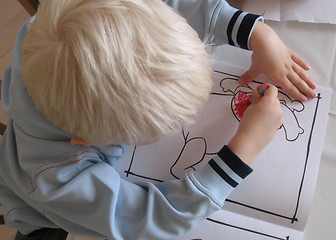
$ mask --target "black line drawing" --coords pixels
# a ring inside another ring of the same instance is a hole
[[[301,195],[304,182],[306,174],[307,167],[309,159],[311,144],[312,137],[314,128],[316,121],[317,114],[319,105],[322,98],[320,93],[318,93],[316,106],[315,108],[313,120],[312,125],[309,136],[309,138],[307,146],[305,163],[302,175],[299,191],[298,192],[297,203],[294,214],[292,220],[292,224],[293,222],[293,220],[296,219],[296,215],[297,215],[300,203]]]
[[[304,111],[305,107],[303,103],[297,100],[294,100],[285,93],[279,89],[279,96],[280,102],[282,106],[283,114],[287,114],[286,120],[279,129],[284,129],[285,139],[288,141],[294,141],[298,139],[300,135],[304,134],[304,129],[302,128],[296,115],[298,113]],[[233,90],[228,87],[232,85],[231,81],[237,82],[240,76],[230,75],[224,78],[220,82],[220,86],[223,92],[213,92],[212,95],[232,96],[231,104],[231,108],[232,112],[237,120],[240,121],[243,115],[245,108],[237,107],[240,106],[242,101],[244,101],[252,96],[252,88],[250,85],[246,85],[238,86]],[[252,82],[259,84],[263,83],[256,81]],[[215,71],[218,73],[222,73],[221,71]]]
[[[241,206],[245,208],[248,208],[254,210],[258,212],[261,212],[270,215],[278,217],[284,219],[290,220],[292,222],[290,223],[298,222],[298,218],[297,220],[296,215],[295,213],[293,217],[286,216],[282,214],[280,214],[263,209],[252,206],[236,201],[230,199],[226,199],[226,202],[229,203]]]
[[[190,132],[186,132],[182,128],[181,135],[184,141],[184,145],[182,146],[178,156],[169,169],[170,174],[177,179],[181,178],[180,174],[175,170],[177,169],[190,170],[191,169],[195,170],[197,165],[198,165],[204,160],[205,156],[215,155],[215,152],[208,152],[208,142],[202,137],[190,137]],[[297,200],[295,204],[295,210],[293,215],[289,216],[253,206],[248,205],[234,200],[228,199],[226,201],[227,203],[254,210],[254,211],[259,212],[290,221],[293,224],[300,221],[297,216],[300,205],[301,195],[306,174],[307,167],[309,163],[310,150],[310,146],[318,110],[320,100],[322,99],[321,95],[319,92],[316,102],[312,125],[311,125],[309,137],[306,148],[306,156],[304,160],[304,167],[302,170],[302,175],[300,183],[298,183],[298,191]],[[287,110],[287,114],[291,116],[291,122],[287,124],[285,123],[279,128],[284,130],[285,139],[289,142],[295,142],[305,131],[300,124],[296,114],[304,111],[305,107],[303,103],[297,100],[293,100],[286,94],[279,89],[280,101],[283,106],[283,109]],[[231,103],[231,111],[239,122],[239,118],[235,113],[233,103],[234,97],[240,92],[246,94],[250,94],[253,88],[249,85],[239,86],[234,89],[233,90],[225,87],[225,81],[237,81],[239,77],[225,72],[214,71],[225,76],[227,76],[221,80],[220,85],[223,92],[213,92],[212,95],[233,97]],[[193,164],[185,165],[180,159],[187,145],[194,141],[198,141],[203,146],[203,150],[200,158],[195,160]],[[163,180],[136,173],[132,168],[135,159],[137,147],[134,147],[132,156],[129,167],[125,170],[126,176],[132,175],[141,178],[157,182],[163,182]],[[229,224],[219,223],[220,224],[257,234],[253,230],[243,229]],[[289,240],[289,236],[284,238],[274,237],[273,235],[273,239],[285,240]],[[255,84],[263,84],[260,82],[254,81]],[[294,125],[294,128],[289,128]],[[210,220],[214,222],[217,220]]]
[[[183,145],[179,154],[176,160],[171,167],[170,170],[171,175],[177,179],[179,179],[183,176],[178,176],[178,173],[176,173],[175,169],[182,169],[185,171],[189,170],[190,169],[196,170],[195,167],[203,161],[205,156],[208,155],[215,155],[218,153],[208,153],[207,150],[207,144],[206,140],[202,137],[200,137],[188,138],[189,134],[189,131],[186,135],[183,128],[182,130],[182,135],[184,139],[184,145]],[[182,165],[184,161],[180,161],[180,157],[181,157],[186,146],[193,141],[200,141],[202,144],[204,148],[204,151],[200,159],[196,159],[195,163],[184,166]]]
[[[264,237],[266,237],[270,239],[283,240],[290,240],[290,236],[286,236],[285,238],[280,237],[271,235],[265,233],[259,232],[254,230],[241,227],[226,223],[210,218],[207,218],[208,221],[225,226],[237,229],[238,230],[244,231],[249,233],[258,235]]]

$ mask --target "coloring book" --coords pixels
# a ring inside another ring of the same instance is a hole
[[[301,102],[293,99],[279,88],[279,97],[283,112],[283,123],[279,128],[273,140],[264,150],[252,165],[253,171],[232,193],[227,199],[223,209],[210,216],[193,231],[178,240],[261,240],[298,240],[303,239],[303,231],[305,227],[314,195],[331,98],[331,89],[317,88],[318,97],[305,102]],[[171,179],[183,178],[187,171],[192,171],[207,163],[231,138],[237,130],[242,114],[238,104],[251,94],[252,90],[267,80],[263,74],[255,81],[247,85],[240,86],[237,81],[240,75],[246,71],[221,63],[215,63],[213,77],[213,90],[205,107],[193,125],[185,126],[177,133],[167,136],[152,144],[141,146],[128,146],[124,155],[115,166],[123,179],[136,182],[145,181],[159,182]]]

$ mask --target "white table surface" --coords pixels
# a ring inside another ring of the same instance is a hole
[[[287,22],[280,22],[266,21],[278,34],[288,47],[295,51],[308,62],[312,69],[308,72],[318,85],[325,87],[332,88],[334,92],[330,109],[327,129],[321,161],[318,180],[313,204],[307,224],[305,229],[304,240],[329,240],[336,239],[336,189],[334,186],[336,175],[336,106],[335,102],[336,98],[335,94],[336,86],[336,25],[311,23]],[[231,64],[247,68],[250,66],[251,53],[246,51],[228,46],[223,46],[215,48],[217,59],[227,62],[229,58]],[[70,234],[68,240],[72,239],[74,236]]]

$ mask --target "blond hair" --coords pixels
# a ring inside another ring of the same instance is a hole
[[[39,10],[22,47],[22,72],[26,87],[37,107],[54,125],[95,145],[114,144],[135,144],[168,134],[184,125],[192,122],[207,100],[211,87],[211,64],[204,45],[195,32],[181,16],[160,0],[44,0],[41,4]]]

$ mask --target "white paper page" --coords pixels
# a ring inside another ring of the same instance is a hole
[[[217,240],[221,239],[230,240],[303,240],[303,232],[298,231],[253,219],[230,212],[225,211],[221,211],[213,214],[193,230],[191,232],[175,240]],[[67,240],[105,240],[76,235],[69,234]]]
[[[336,24],[336,1],[332,0],[243,0],[243,10],[257,14],[263,15],[265,19],[269,20],[282,21],[293,21],[323,23],[327,23]]]
[[[221,211],[222,212],[217,212],[212,215],[205,221],[197,227],[190,233],[176,240],[217,240],[221,239],[230,240],[303,240],[303,232],[287,228],[250,218],[237,214],[231,212]]]
[[[320,88],[320,97],[304,103],[292,100],[285,94],[279,91],[279,97],[282,101],[284,124],[278,131],[274,139],[255,162],[253,166],[254,172],[229,196],[224,209],[272,223],[303,231],[307,219],[314,194],[324,136],[330,101],[331,91]],[[186,127],[176,134],[162,138],[159,142],[149,145],[137,147],[128,147],[124,156],[118,163],[116,167],[122,177],[132,181],[160,181],[184,177],[185,172],[206,164],[209,159],[225,145],[234,134],[239,124],[238,118],[234,113],[233,98],[240,92],[251,92],[251,88],[255,88],[259,83],[253,83],[248,86],[238,86],[237,81],[237,75],[241,74],[244,70],[220,64],[216,68],[220,70],[213,75],[214,83],[213,92],[205,108],[194,125]]]
[[[258,214],[258,219],[301,230],[305,227],[314,195],[326,127],[331,97],[331,90],[321,89],[317,89],[320,94],[317,99],[312,99],[305,103],[293,100],[279,89],[279,98],[282,104],[283,116],[283,125],[278,131],[275,137],[258,158],[253,165],[254,173],[249,176],[248,180],[243,182],[229,197],[228,202],[224,208],[249,216],[254,217]]]

